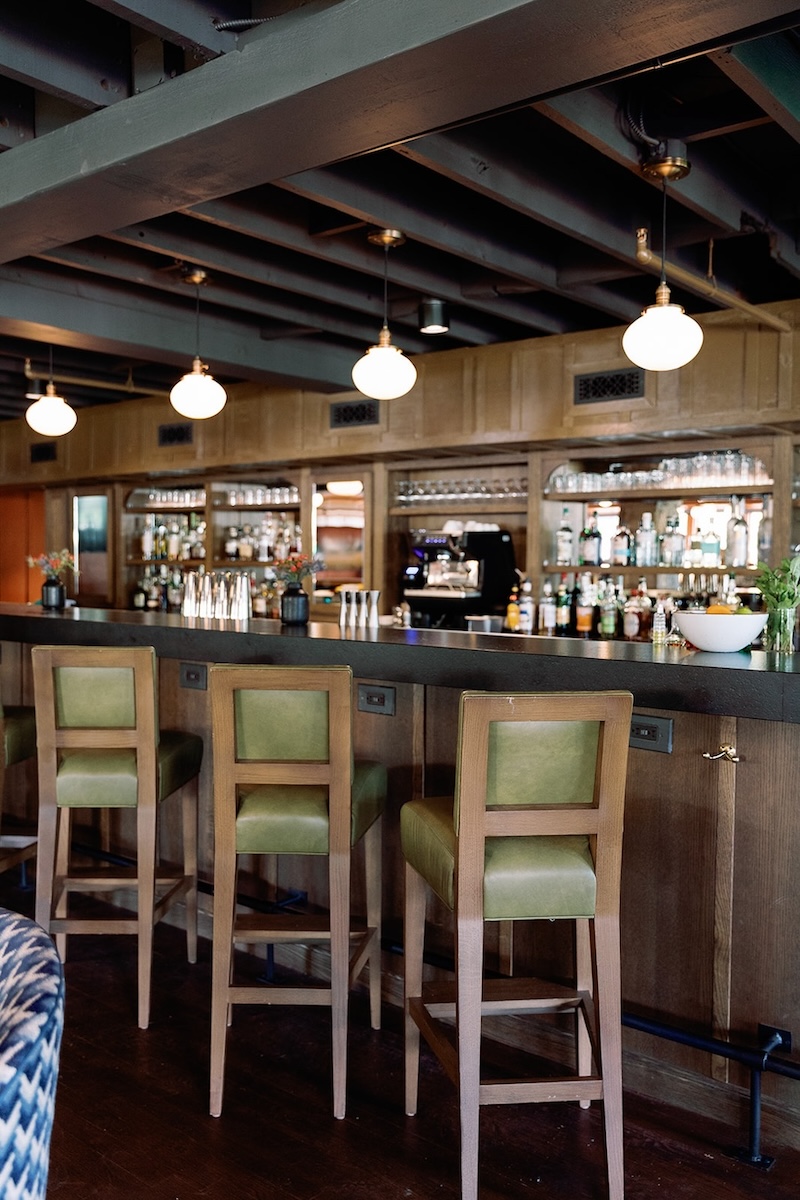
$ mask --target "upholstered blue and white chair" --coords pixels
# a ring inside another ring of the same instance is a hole
[[[43,1200],[46,1195],[50,1144],[54,1112],[63,1021],[64,988],[62,967],[52,939],[33,920],[0,908],[0,1195],[5,1200]]]

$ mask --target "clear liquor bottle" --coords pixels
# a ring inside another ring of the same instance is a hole
[[[562,511],[562,519],[561,524],[556,534],[556,564],[562,566],[569,566],[573,564],[574,545],[573,540],[573,530],[569,523],[568,508],[564,507]]]

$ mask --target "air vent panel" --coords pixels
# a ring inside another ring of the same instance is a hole
[[[342,429],[376,425],[380,423],[380,410],[378,401],[370,399],[366,399],[358,401],[344,401],[330,403],[330,429]]]
[[[641,398],[645,396],[645,373],[642,368],[632,367],[627,369],[578,375],[574,376],[574,405],[581,405]]]

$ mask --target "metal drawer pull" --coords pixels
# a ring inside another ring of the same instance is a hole
[[[741,759],[737,756],[735,746],[728,744],[720,744],[719,753],[714,754],[707,752],[703,752],[703,758],[716,761],[724,759],[730,762],[737,763]]]

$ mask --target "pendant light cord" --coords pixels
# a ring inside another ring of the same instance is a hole
[[[384,245],[384,268],[383,291],[383,328],[388,329],[388,266],[389,246],[386,242]]]
[[[666,285],[666,187],[666,179],[662,177],[662,230],[661,253],[661,277],[660,282]]]
[[[196,285],[196,353],[195,357],[200,358],[200,285],[198,282]]]

